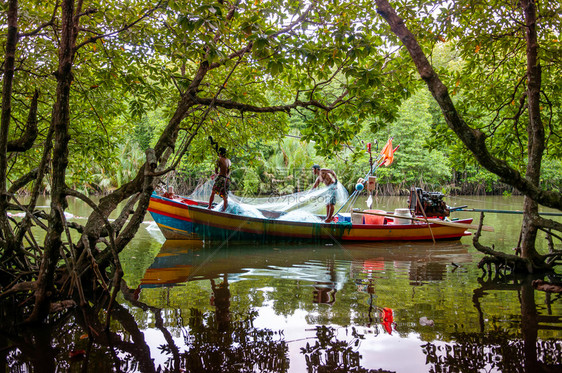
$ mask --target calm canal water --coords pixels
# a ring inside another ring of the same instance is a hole
[[[69,359],[69,352],[87,348],[88,340],[72,317],[61,333],[53,333],[51,345],[59,347],[55,365],[60,370],[149,372],[158,371],[197,372],[523,372],[562,371],[562,297],[534,291],[530,284],[531,278],[505,279],[485,275],[476,267],[482,256],[472,246],[470,236],[457,241],[430,243],[389,243],[345,244],[330,242],[319,244],[243,244],[225,243],[205,244],[200,241],[166,241],[148,217],[137,237],[121,255],[127,286],[135,291],[131,296],[120,296],[119,312],[112,317],[113,351],[106,345],[97,343],[90,347],[97,350],[88,361]],[[496,228],[494,233],[484,233],[481,242],[509,252],[517,243],[521,216],[487,213],[484,222]],[[521,197],[447,197],[450,206],[468,205],[473,208],[516,210],[522,207]],[[405,204],[405,198],[385,198],[378,199],[377,208],[390,211]],[[75,220],[88,214],[82,205],[74,207]],[[22,351],[17,366],[23,369],[29,366]],[[472,213],[458,212],[453,217],[479,216]]]

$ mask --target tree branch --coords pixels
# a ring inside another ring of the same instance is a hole
[[[465,146],[472,152],[479,163],[489,171],[499,176],[501,182],[511,185],[527,196],[532,197],[537,202],[545,206],[556,208],[562,210],[562,194],[554,191],[541,190],[534,181],[534,174],[532,179],[525,178],[516,170],[508,165],[506,161],[496,158],[490,154],[486,145],[486,137],[484,133],[467,125],[465,121],[461,118],[452,101],[447,88],[442,82],[427,59],[415,37],[405,25],[403,20],[398,16],[387,0],[375,0],[377,11],[388,23],[393,33],[397,35],[408,50],[421,78],[425,81],[430,91],[440,107],[448,126],[452,129]],[[540,153],[540,145],[537,144],[533,151],[534,155]],[[532,162],[538,162],[534,158]],[[541,131],[536,129],[537,133]]]
[[[134,21],[130,23],[125,25],[116,31],[104,34],[93,36],[81,43],[75,46],[75,50],[77,50],[84,46],[88,44],[97,42],[97,40],[104,38],[110,37],[118,34],[131,28],[143,20],[148,17],[158,9],[162,5],[162,0],[160,0],[154,7],[148,10],[140,17]],[[89,14],[89,12],[86,12],[78,15],[79,16],[83,16],[81,15]]]
[[[36,179],[39,173],[37,167],[21,177],[17,180],[13,182],[8,191],[9,194],[14,194],[20,189],[29,183]]]
[[[39,96],[38,90],[35,90],[30,107],[28,118],[24,132],[19,139],[13,140],[8,142],[7,147],[7,152],[23,152],[30,149],[33,145],[38,135],[37,118],[38,94]]]
[[[305,108],[318,108],[327,111],[333,110],[335,104],[326,105],[316,100],[305,101],[295,100],[292,104],[284,105],[262,107],[248,104],[241,103],[229,100],[217,100],[213,101],[215,106],[227,109],[232,109],[244,112],[267,113],[283,112],[288,113],[293,109],[300,107]],[[201,98],[197,97],[195,99],[197,103],[206,106],[210,105],[213,99],[207,98]],[[338,97],[336,103],[340,101]]]
[[[26,33],[22,33],[18,34],[18,37],[21,38],[26,37],[33,36],[37,34],[43,29],[50,26],[53,26],[54,24],[55,19],[57,10],[59,6],[59,0],[56,0],[53,10],[53,12],[50,20],[44,23],[39,26],[34,30]]]

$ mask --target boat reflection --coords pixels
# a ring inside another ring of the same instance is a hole
[[[204,245],[203,241],[197,240],[166,240],[151,266],[147,269],[141,282],[141,288],[168,286],[189,281],[192,277],[197,266],[197,263],[201,263],[198,258],[204,251]]]
[[[439,242],[435,245],[419,242],[398,244],[378,243],[360,243],[340,245],[285,244],[261,245],[237,243],[226,246],[207,245],[201,240],[168,240],[162,246],[152,265],[147,269],[140,283],[140,290],[161,287],[173,287],[193,281],[210,282],[209,304],[213,307],[212,315],[217,332],[225,339],[232,327],[231,294],[231,284],[240,281],[267,278],[292,283],[295,293],[309,290],[309,300],[303,299],[298,307],[308,308],[317,305],[333,308],[331,312],[324,308],[319,314],[309,313],[306,317],[310,325],[323,325],[331,317],[347,309],[346,304],[350,299],[349,286],[343,291],[346,285],[355,284],[358,303],[355,309],[357,315],[354,322],[369,329],[369,333],[393,335],[397,325],[395,311],[376,298],[376,292],[387,291],[377,287],[376,280],[397,272],[409,279],[411,285],[442,279],[453,258],[456,263],[471,262],[467,246],[457,242]],[[336,305],[338,294],[342,294],[341,305]],[[363,297],[362,292],[369,293],[369,298]],[[274,292],[285,291],[277,287]]]
[[[472,261],[467,246],[455,241],[432,244],[415,242],[404,244],[373,243],[336,245],[260,245],[245,243],[214,246],[207,246],[202,240],[167,240],[141,280],[141,288],[172,286],[189,281],[205,279],[214,279],[227,275],[238,277],[242,274],[259,276],[263,270],[276,269],[278,274],[286,279],[310,281],[315,285],[315,303],[333,303],[338,284],[343,280],[338,278],[340,271],[336,271],[335,264],[348,262],[350,266],[350,275],[354,277],[369,276],[384,271],[385,263],[408,263],[411,284],[420,284],[425,281],[441,280],[453,258],[456,263],[466,263]]]

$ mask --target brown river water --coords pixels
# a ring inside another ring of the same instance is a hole
[[[148,215],[134,241],[120,255],[128,288],[135,290],[131,297],[120,296],[110,327],[111,338],[90,341],[78,313],[67,317],[55,328],[24,336],[2,334],[2,354],[6,359],[6,371],[141,372],[520,372],[562,371],[562,296],[532,290],[531,282],[535,277],[513,278],[486,274],[476,267],[482,255],[473,248],[470,235],[457,241],[433,242],[348,243],[330,242],[319,244],[205,243],[201,241],[166,241]],[[480,242],[510,253],[517,244],[521,215],[486,213],[484,224],[494,227],[495,233],[484,232]],[[522,205],[522,197],[446,197],[448,205],[501,210],[519,210]],[[389,211],[406,204],[405,198],[383,197],[376,200],[376,208]],[[78,222],[89,213],[85,206],[71,204],[72,219]],[[478,217],[478,213],[456,212],[453,217]],[[539,237],[539,250],[547,250],[543,235]],[[44,348],[48,352],[38,353],[37,348]]]

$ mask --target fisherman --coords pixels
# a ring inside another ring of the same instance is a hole
[[[214,183],[208,205],[208,209],[211,209],[215,194],[218,194],[224,201],[222,211],[226,210],[228,203],[228,192],[230,185],[230,171],[231,163],[230,159],[226,158],[226,150],[224,147],[220,147],[218,150],[219,157],[216,162],[215,167],[215,175],[212,176],[212,179],[214,179]]]
[[[317,177],[312,189],[316,188],[322,181],[328,188],[328,192],[326,198],[326,217],[325,222],[328,223],[332,221],[335,207],[337,192],[337,177],[336,173],[332,170],[320,167],[320,166],[316,164],[312,166],[313,172]]]

